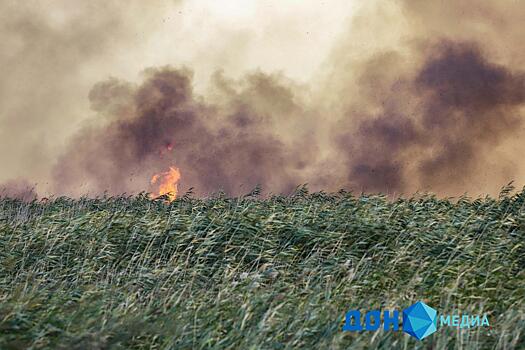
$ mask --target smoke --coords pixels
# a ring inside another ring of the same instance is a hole
[[[127,22],[140,15],[140,4],[121,12],[115,2],[95,24],[75,26],[73,31],[52,27],[44,20],[30,22],[40,27],[27,35],[27,43],[56,36],[51,45],[41,45],[31,60],[20,53],[8,59],[21,59],[16,71],[0,87],[0,98],[9,102],[9,114],[20,118],[1,130],[9,130],[8,143],[32,125],[24,147],[13,155],[20,169],[36,169],[36,178],[49,183],[48,191],[55,194],[135,193],[150,189],[150,178],[174,165],[181,170],[180,191],[192,188],[199,196],[220,190],[232,195],[247,193],[257,185],[272,193],[287,193],[299,184],[308,183],[312,190],[349,190],[395,194],[429,191],[444,195],[495,193],[503,184],[519,179],[525,171],[514,153],[522,147],[525,94],[524,57],[518,23],[525,17],[525,7],[514,1],[419,2],[407,0],[398,2],[367,1],[348,17],[345,33],[333,36],[332,49],[326,53],[327,41],[319,41],[319,51],[326,55],[315,74],[300,74],[301,56],[283,59],[285,69],[275,70],[278,55],[271,45],[257,49],[251,43],[288,23],[286,15],[274,9],[275,19],[256,14],[271,10],[246,5],[265,34],[249,31],[245,19],[220,23],[220,33],[226,38],[222,51],[213,46],[213,28],[209,29],[210,58],[203,54],[201,43],[193,52],[186,42],[193,37],[184,25],[179,33],[182,56],[166,55],[169,64],[143,70],[138,81],[132,74],[136,66],[113,75],[109,67],[101,69],[97,60],[129,47],[136,29]],[[14,79],[24,75],[28,82],[39,77],[49,80],[48,76],[57,76],[55,88],[35,90],[42,99],[29,99],[29,82],[18,89],[10,88]],[[303,24],[294,22],[278,47],[294,47]],[[189,12],[185,6],[155,6],[145,16],[150,19],[167,18],[166,9]],[[64,64],[72,75],[57,74],[33,65],[38,58],[46,61],[45,68]],[[96,60],[96,81],[78,73],[89,60]],[[9,19],[18,28],[28,26],[28,8],[19,19]],[[63,136],[56,146],[46,145],[53,131]],[[143,31],[158,32],[164,30],[144,20]],[[343,5],[334,3],[330,13],[336,13]],[[304,42],[314,53],[316,42]],[[63,86],[73,86],[70,96],[61,94],[68,89]],[[73,93],[78,90],[86,91],[82,99]],[[305,54],[304,64],[315,62]],[[71,110],[84,116],[71,118]],[[43,173],[51,163],[50,176]],[[82,36],[91,38],[78,45]],[[202,71],[210,80],[205,84]],[[264,59],[258,62],[255,53]]]
[[[361,188],[365,191],[403,192],[408,190],[429,189],[445,191],[450,188],[469,189],[469,182],[476,181],[476,173],[495,146],[505,137],[518,137],[517,132],[521,124],[520,108],[525,101],[525,75],[520,72],[514,72],[503,66],[487,61],[477,44],[469,42],[455,42],[443,40],[425,49],[421,66],[405,75],[401,74],[388,84],[366,92],[375,94],[374,99],[379,99],[382,103],[377,112],[368,114],[359,122],[354,134],[351,126],[343,130],[333,130],[340,135],[337,147],[345,154],[348,171],[348,186]],[[370,83],[378,76],[377,67],[373,65],[365,68],[360,79]],[[401,104],[396,100],[401,96]],[[386,83],[384,78],[380,83]]]
[[[495,193],[503,185],[511,180],[520,178],[523,171],[511,150],[520,147],[523,134],[522,121],[524,116],[525,84],[523,50],[520,46],[515,24],[525,13],[525,7],[514,1],[492,2],[429,2],[403,1],[397,5],[378,3],[362,8],[360,14],[354,18],[352,30],[331,57],[336,64],[329,77],[335,98],[347,97],[339,106],[342,116],[332,130],[335,147],[342,156],[343,170],[347,175],[345,186],[361,190],[394,193],[408,193],[420,190],[429,190],[444,195]]]
[[[17,199],[23,201],[29,202],[37,198],[37,193],[35,192],[34,185],[25,180],[10,180],[0,185],[0,198],[4,197]]]
[[[0,174],[0,182],[13,178],[28,177],[31,183],[38,183],[39,190],[46,190],[46,184],[53,181],[49,176],[51,166],[62,151],[66,140],[74,135],[81,124],[92,116],[86,96],[93,84],[129,65],[121,62],[130,60],[125,53],[128,48],[141,46],[141,32],[154,30],[158,19],[168,5],[174,5],[174,0],[156,1],[154,6],[144,6],[142,1],[134,0],[123,2],[114,0],[84,2],[63,0],[51,1],[18,1],[6,0],[0,2],[0,39],[2,46],[0,57],[1,76],[0,83],[0,159],[2,163]]]
[[[136,86],[113,79],[97,84],[89,94],[92,108],[110,119],[105,125],[83,129],[71,142],[65,154],[60,157],[54,170],[55,192],[79,194],[83,192],[100,193],[107,190],[113,193],[133,193],[148,189],[148,181],[154,174],[166,170],[169,165],[174,164],[181,169],[184,179],[181,183],[183,191],[192,187],[201,195],[220,190],[233,194],[247,192],[258,185],[280,192],[291,191],[307,159],[308,146],[304,147],[302,154],[298,156],[296,146],[278,136],[274,130],[287,122],[283,119],[298,113],[291,93],[278,77],[255,73],[246,77],[241,81],[227,81],[218,74],[216,78],[216,93],[221,95],[221,104],[209,104],[193,94],[192,85],[192,73],[187,69],[163,68],[145,70],[144,82]]]

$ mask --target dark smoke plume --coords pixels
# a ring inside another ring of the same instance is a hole
[[[208,90],[199,91],[192,65],[181,69],[179,62],[166,62],[175,65],[145,69],[140,81],[111,78],[92,84],[87,101],[92,112],[79,127],[70,123],[68,111],[80,109],[78,100],[67,97],[68,87],[75,91],[88,80],[79,73],[85,59],[96,60],[100,51],[113,54],[126,51],[113,43],[133,36],[132,18],[140,16],[141,3],[121,14],[117,2],[112,2],[107,15],[99,17],[95,26],[80,14],[80,26],[67,22],[61,31],[52,20],[40,15],[31,23],[32,11],[24,10],[7,19],[6,43],[19,30],[24,45],[18,54],[0,56],[2,62],[20,62],[18,71],[48,81],[57,75],[52,69],[40,70],[35,62],[42,61],[46,67],[68,67],[68,74],[58,75],[56,86],[41,86],[35,96],[25,93],[32,90],[30,84],[15,85],[17,70],[8,72],[0,91],[7,117],[0,119],[0,131],[17,155],[4,151],[7,164],[18,164],[17,174],[21,174],[23,158],[29,169],[37,169],[39,183],[51,182],[49,193],[73,195],[109,193],[118,194],[152,190],[150,178],[174,165],[181,171],[180,192],[193,188],[199,196],[222,190],[231,195],[244,194],[259,184],[268,193],[287,193],[300,184],[309,183],[309,189],[334,191],[343,188],[356,191],[381,192],[395,195],[427,190],[445,195],[494,193],[511,180],[519,181],[525,173],[525,167],[516,155],[523,148],[525,107],[525,63],[521,27],[525,13],[525,5],[516,1],[403,1],[393,2],[367,1],[351,19],[347,33],[341,36],[317,75],[306,83],[291,80],[283,73],[271,73],[255,70],[232,76],[219,71],[212,75]],[[57,156],[41,136],[49,130],[70,137]],[[23,130],[27,134],[23,151],[14,146]],[[44,164],[53,164],[49,179],[43,175]],[[226,60],[231,66],[243,59],[231,54]],[[65,96],[61,104],[49,103],[55,95]],[[156,18],[162,11],[148,11],[148,18]],[[155,21],[144,20],[143,32]],[[98,13],[99,7],[88,7],[89,13]],[[43,118],[36,123],[37,111],[42,111]],[[12,132],[7,132],[10,119]]]
[[[520,72],[514,72],[487,60],[475,43],[442,41],[426,49],[422,66],[408,76],[400,76],[392,82],[388,92],[379,97],[385,101],[376,115],[368,115],[359,123],[355,133],[350,130],[334,131],[340,133],[338,147],[347,155],[348,185],[368,191],[398,192],[407,190],[409,184],[419,183],[421,188],[431,189],[449,187],[455,183],[464,186],[483,159],[483,155],[490,152],[490,147],[498,144],[501,138],[516,136],[514,132],[523,122],[518,109],[525,103],[525,75]],[[376,69],[363,72],[365,81],[372,80],[377,73]],[[403,101],[408,107],[390,103],[398,95],[403,97]]]
[[[59,160],[54,177],[57,181],[57,191],[73,192],[78,183],[86,183],[88,187],[79,189],[99,193],[108,189],[113,193],[134,192],[148,188],[147,179],[173,165],[181,168],[183,190],[193,186],[201,195],[222,189],[230,195],[238,195],[258,185],[275,192],[288,192],[301,181],[314,183],[318,179],[305,177],[301,170],[316,166],[318,156],[312,143],[317,142],[317,136],[313,129],[310,142],[299,142],[301,138],[285,138],[276,131],[291,121],[274,117],[286,115],[292,116],[299,127],[306,118],[291,88],[277,78],[258,73],[247,77],[239,91],[222,76],[216,77],[221,103],[210,104],[192,93],[191,71],[167,68],[148,70],[146,80],[138,87],[114,80],[97,84],[90,93],[92,108],[110,119],[104,126],[84,130],[73,142],[68,152]],[[346,163],[346,181],[336,185],[356,190],[393,193],[406,191],[416,182],[423,188],[439,188],[466,181],[482,160],[481,155],[505,136],[511,135],[521,122],[517,108],[525,102],[525,76],[488,61],[476,45],[469,42],[441,41],[425,49],[422,65],[406,76],[398,75],[382,98],[383,102],[378,113],[364,116],[356,123],[351,111],[341,120],[351,122],[333,129],[336,151],[330,154],[329,161]],[[360,75],[361,84],[366,85],[378,74],[376,65],[368,64]],[[314,174],[323,178],[331,178],[324,168],[318,168]],[[403,96],[403,103],[395,103],[398,95]],[[412,106],[409,114],[405,104]]]
[[[57,192],[75,193],[88,192],[134,193],[148,188],[148,182],[152,175],[166,170],[171,165],[179,167],[182,173],[181,185],[183,190],[194,187],[197,193],[205,194],[219,190],[232,194],[247,192],[257,185],[279,192],[290,191],[294,186],[298,171],[306,160],[306,146],[302,155],[273,131],[276,127],[271,114],[265,114],[265,105],[273,104],[273,112],[280,114],[291,113],[296,107],[293,101],[293,94],[275,78],[261,74],[248,76],[241,91],[237,92],[222,85],[223,105],[209,105],[195,96],[192,90],[191,71],[166,67],[147,70],[145,82],[136,87],[113,79],[96,85],[90,94],[92,108],[107,116],[111,120],[102,126],[87,128],[74,137],[68,151],[59,160],[54,172]],[[84,188],[76,186],[81,183],[85,184]]]

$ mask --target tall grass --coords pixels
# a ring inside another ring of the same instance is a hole
[[[81,199],[58,198],[50,201],[25,203],[7,198],[0,199],[0,349],[7,349],[187,349],[296,349],[300,348],[411,349],[502,349],[525,348],[525,191],[513,195],[506,189],[499,198],[470,199],[463,197],[453,201],[425,195],[407,199],[389,200],[382,196],[310,193],[303,188],[290,196],[226,198],[220,195],[208,199],[182,198],[170,203],[149,200],[146,196]],[[350,309],[402,309],[421,299],[443,313],[488,314],[491,327],[466,329],[444,327],[421,342],[401,332],[342,332],[344,313]]]

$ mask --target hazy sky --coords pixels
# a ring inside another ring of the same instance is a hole
[[[354,1],[342,0],[321,1],[311,0],[196,0],[114,1],[98,0],[85,2],[65,0],[45,1],[29,1],[3,0],[0,5],[0,37],[7,50],[0,51],[0,63],[4,76],[0,83],[0,158],[2,162],[0,182],[13,178],[21,177],[40,182],[46,178],[55,157],[71,134],[80,127],[81,121],[90,116],[88,93],[94,84],[111,76],[132,81],[139,80],[141,71],[146,67],[168,65],[189,65],[195,72],[195,88],[203,90],[214,70],[221,69],[231,76],[237,76],[249,70],[280,71],[297,81],[307,81],[327,57],[335,42],[342,34],[355,6]]]
[[[275,193],[306,182],[314,189],[336,190],[340,188],[397,193],[429,190],[444,195],[496,193],[508,180],[523,184],[525,165],[515,156],[523,148],[525,104],[525,61],[522,26],[525,15],[525,2],[513,0],[490,1],[346,0],[161,0],[27,1],[3,0],[0,4],[0,68],[0,187],[14,188],[36,183],[38,193],[133,193],[146,189],[151,174],[174,165],[181,166],[181,188],[196,187],[205,193],[225,187],[234,195],[258,183]],[[162,152],[174,143],[169,157]]]

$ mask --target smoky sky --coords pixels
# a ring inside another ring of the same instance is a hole
[[[483,157],[505,137],[519,137],[515,131],[521,127],[520,108],[525,101],[525,76],[520,72],[514,72],[503,66],[488,61],[475,43],[442,40],[427,49],[421,66],[407,77],[397,77],[386,94],[378,113],[366,116],[358,125],[355,133],[345,131],[340,134],[339,149],[347,154],[348,177],[349,185],[360,187],[365,191],[402,192],[414,182],[420,183],[422,188],[440,188],[468,181],[475,175],[476,166],[483,163]],[[398,105],[388,103],[398,95],[405,97],[403,102],[411,105],[400,109]],[[374,72],[364,70],[365,79],[373,79]]]
[[[512,179],[518,183],[525,170],[515,152],[522,147],[525,106],[525,74],[517,27],[525,14],[525,5],[510,1],[421,3],[406,0],[397,3],[376,1],[361,5],[344,21],[345,30],[339,33],[316,72],[307,79],[291,77],[284,71],[257,68],[240,70],[234,74],[215,65],[203,89],[201,68],[205,57],[186,62],[170,61],[123,75],[111,73],[110,66],[97,70],[99,79],[93,82],[88,72],[78,73],[86,61],[131,47],[136,28],[127,21],[140,13],[140,6],[121,12],[117,3],[90,28],[77,27],[66,35],[66,28],[52,28],[55,39],[37,29],[43,23],[31,8],[18,11],[20,18],[10,23],[33,40],[47,38],[52,44],[38,46],[32,56],[29,47],[25,53],[34,58],[63,50],[67,55],[39,67],[30,57],[15,63],[16,54],[6,61],[15,67],[0,90],[0,98],[12,98],[1,132],[30,146],[19,154],[14,180],[6,183],[10,195],[28,196],[23,190],[24,170],[35,172],[31,179],[41,184],[35,188],[46,194],[83,195],[134,193],[152,190],[149,181],[153,175],[175,166],[181,170],[180,191],[191,189],[200,196],[222,190],[230,196],[246,193],[260,185],[266,193],[288,193],[305,182],[313,190],[334,191],[343,188],[354,191],[410,194],[416,191],[428,191],[446,195],[494,193]],[[23,98],[34,78],[54,74],[52,68],[56,64],[69,65],[76,74],[57,77],[57,86],[90,86],[82,97],[59,96],[60,89],[52,87],[38,99]],[[84,36],[90,39],[78,45],[78,55],[64,48]],[[65,136],[59,146],[49,141],[53,132]],[[148,11],[148,18],[161,20],[163,11]],[[110,26],[109,37],[98,43],[106,24]],[[241,62],[244,56],[232,49],[231,60]],[[69,113],[85,112],[82,119],[70,118]],[[27,81],[19,87],[12,81],[23,76]],[[3,36],[15,35],[11,27]]]
[[[235,87],[222,80],[219,93],[224,94],[221,105],[209,104],[192,93],[192,72],[183,68],[162,67],[148,70],[142,83],[137,86],[132,86],[125,82],[110,80],[95,85],[89,96],[92,107],[109,118],[102,126],[83,129],[73,138],[65,153],[60,157],[54,170],[55,192],[80,193],[86,190],[91,193],[100,193],[107,190],[113,193],[132,193],[148,189],[148,182],[152,175],[166,170],[166,166],[174,164],[185,174],[180,186],[184,190],[193,187],[198,194],[207,194],[221,190],[229,194],[237,194],[248,191],[259,185],[270,188],[277,193],[293,190],[295,175],[307,161],[309,147],[305,146],[299,155],[293,141],[286,141],[274,132],[278,124],[285,121],[271,119],[275,114],[284,116],[298,108],[286,93],[288,87],[282,86],[278,78],[255,73],[234,84],[242,85],[241,91],[234,92]],[[269,112],[265,113],[266,105],[273,104]]]

